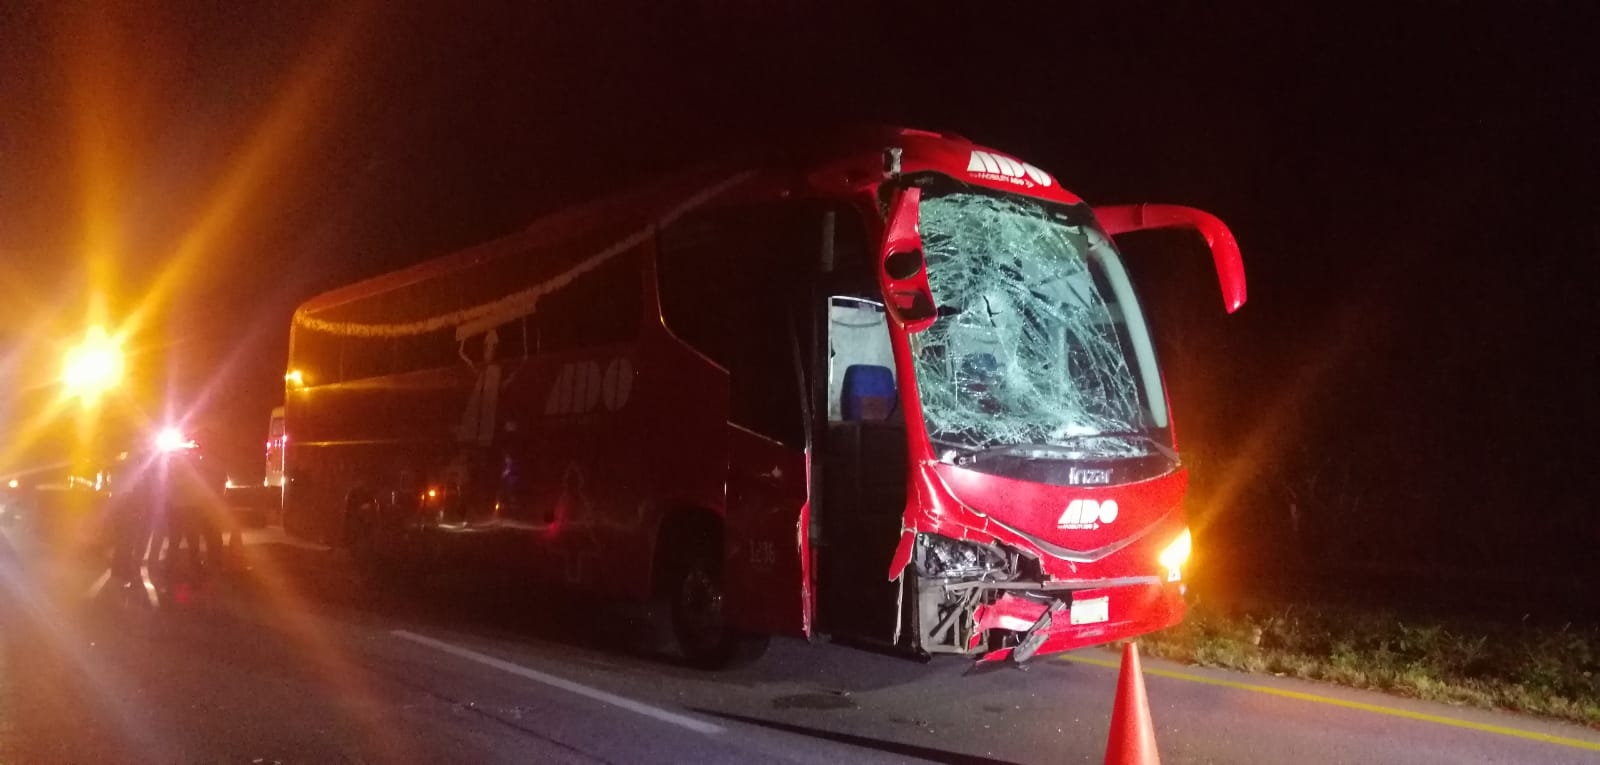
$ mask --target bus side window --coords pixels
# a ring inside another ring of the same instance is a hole
[[[828,416],[830,421],[878,421],[891,419],[898,407],[895,365],[884,305],[875,299],[843,296],[829,298]]]
[[[495,339],[493,360],[514,369],[534,354],[535,326],[532,315],[494,327]],[[488,332],[481,332],[459,342],[456,357],[457,364],[464,359],[476,364],[484,362]]]
[[[395,337],[389,341],[393,356],[392,369],[395,375],[457,366],[462,363],[452,327],[447,327],[433,332]]]
[[[380,336],[369,337],[361,336],[351,336],[342,339],[342,379],[348,381],[382,376],[393,373],[393,339]]]
[[[342,337],[303,327],[296,327],[292,340],[291,366],[302,373],[307,385],[324,385],[340,382],[342,378]]]
[[[815,246],[796,248],[788,235],[796,231],[794,211],[761,207],[720,210],[687,218],[662,234],[658,269],[663,320],[675,335],[729,371],[730,383],[730,422],[790,446],[804,446],[804,420],[793,333],[805,331],[805,318],[798,312],[805,292],[802,258],[815,256]]]
[[[859,214],[847,207],[835,208],[834,267],[824,277],[826,313],[819,328],[826,340],[821,361],[827,384],[822,390],[824,400],[818,407],[830,422],[899,420],[898,383],[885,310],[881,300],[873,257],[875,249],[869,242]]]
[[[538,335],[529,337],[529,343],[539,353],[553,353],[629,342],[637,339],[643,308],[643,286],[638,247],[619,254],[540,299],[536,312]]]

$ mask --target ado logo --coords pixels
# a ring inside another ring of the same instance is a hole
[[[614,358],[602,365],[596,360],[569,362],[560,368],[549,390],[545,407],[545,415],[569,415],[590,413],[603,406],[606,411],[618,411],[626,405],[630,397],[634,379],[634,371],[628,358]]]
[[[1120,510],[1115,500],[1098,501],[1093,499],[1078,499],[1070,502],[1058,521],[1058,529],[1096,529],[1102,524],[1109,524],[1115,521]]]
[[[1031,188],[1035,185],[1046,187],[1051,186],[1052,180],[1048,174],[1034,166],[991,151],[975,150],[970,153],[968,172],[983,179],[1004,182]]]

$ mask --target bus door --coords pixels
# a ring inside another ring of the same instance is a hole
[[[826,296],[820,361],[818,419],[823,422],[818,437],[819,620],[823,629],[839,639],[890,648],[897,640],[900,617],[900,582],[885,579],[900,533],[906,501],[907,454],[904,413],[900,411],[893,353],[883,304],[875,298],[849,295]]]

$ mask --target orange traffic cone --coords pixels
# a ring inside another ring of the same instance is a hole
[[[1159,765],[1153,725],[1143,680],[1138,652],[1135,644],[1129,641],[1124,649],[1105,760],[1106,765]]]

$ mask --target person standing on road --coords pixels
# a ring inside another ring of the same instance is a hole
[[[112,576],[125,584],[142,584],[144,566],[157,563],[166,531],[166,516],[156,499],[153,476],[146,470],[152,455],[142,452],[123,452],[116,457],[110,493],[107,506],[110,517],[112,551],[110,566]]]
[[[131,584],[142,581],[142,572],[152,535],[151,510],[145,502],[124,500],[121,496],[113,494],[109,502],[108,511],[110,515],[111,542],[112,546],[110,565],[111,574],[116,581]]]
[[[198,577],[222,569],[224,557],[222,541],[233,518],[223,499],[227,476],[212,449],[214,442],[210,430],[199,430],[183,455],[179,479],[184,483],[176,496],[186,527],[185,536],[191,546],[189,557],[192,572]]]

